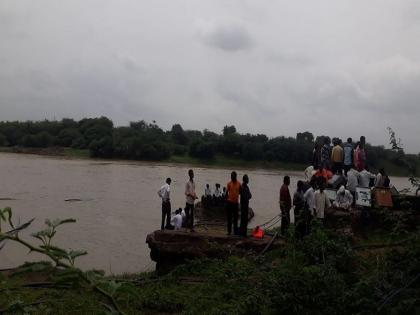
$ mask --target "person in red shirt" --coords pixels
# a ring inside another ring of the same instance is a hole
[[[237,174],[234,170],[231,174],[231,181],[227,185],[227,200],[226,204],[227,216],[227,231],[230,236],[232,232],[232,225],[233,227],[233,231],[236,236],[239,232],[238,229],[238,225],[239,197],[241,184],[237,179]]]
[[[288,228],[290,221],[290,211],[292,204],[291,197],[288,186],[290,185],[290,178],[289,176],[285,176],[283,182],[283,184],[280,190],[280,196],[279,200],[282,219],[281,217],[281,233],[283,236]]]
[[[333,176],[332,172],[325,168],[321,167],[319,170],[318,169],[314,175],[316,178],[321,177],[322,177],[328,182]]]

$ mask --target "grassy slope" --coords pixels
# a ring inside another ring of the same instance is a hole
[[[372,273],[387,266],[383,261],[389,250],[354,256],[344,248],[349,245],[340,241],[331,245],[335,240],[323,234],[316,233],[307,244],[308,250],[304,259],[302,248],[296,251],[288,249],[277,252],[272,252],[263,258],[257,260],[245,258],[231,257],[226,261],[214,260],[195,261],[174,270],[171,274],[158,278],[152,273],[116,276],[111,279],[121,284],[115,296],[120,307],[128,314],[170,314],[183,312],[187,314],[264,314],[276,309],[295,303],[304,309],[295,309],[296,313],[335,314],[335,308],[340,307],[343,314],[352,313],[342,304],[349,303],[347,307],[377,307],[370,301],[354,301],[353,296],[345,302],[334,295],[358,294],[353,285],[357,278],[367,277],[360,285],[367,287]],[[37,279],[24,274],[6,278],[0,274],[0,313],[14,302],[16,305],[4,314],[94,314],[102,314],[112,303],[87,285],[77,284],[73,286],[42,288],[22,286],[31,282],[50,282],[51,271]],[[329,267],[320,261],[310,263],[311,257],[320,255],[317,247],[321,244],[328,244],[321,257],[331,261]],[[390,234],[378,232],[372,239],[386,243],[395,240]],[[353,262],[350,268],[346,267],[342,272],[340,265],[348,260]],[[412,258],[408,257],[405,261],[409,263]],[[360,294],[365,298],[363,288]],[[395,298],[396,304],[401,295]],[[281,299],[276,306],[276,299]],[[369,287],[367,292],[374,291]],[[353,306],[356,302],[361,306]]]

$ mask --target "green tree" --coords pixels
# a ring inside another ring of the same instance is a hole
[[[70,147],[75,141],[84,136],[75,128],[67,128],[62,130],[61,130],[57,137],[57,144],[66,147]]]
[[[103,157],[107,158],[112,157],[113,151],[113,141],[111,137],[110,136],[106,136],[100,139],[95,139],[90,143],[89,148],[92,157]]]
[[[235,126],[231,125],[233,126],[224,126],[223,131],[223,136],[226,136],[231,135],[236,133],[236,129]]]
[[[259,143],[251,143],[249,142],[244,144],[242,148],[242,152],[241,156],[246,160],[259,160],[263,158],[264,154],[263,148],[263,144]]]
[[[308,142],[312,143],[314,140],[314,138],[313,134],[308,131],[304,131],[306,132],[298,133],[297,132],[296,140],[299,142]]]
[[[195,140],[191,143],[189,152],[190,156],[202,159],[213,159],[215,154],[215,152],[214,145],[211,143],[207,143],[197,139],[198,140]]]
[[[7,137],[4,135],[0,133],[0,146],[7,146],[8,144]]]
[[[174,124],[172,127],[171,132],[171,136],[173,140],[176,144],[182,145],[186,145],[187,144],[189,140],[187,135],[180,124]]]

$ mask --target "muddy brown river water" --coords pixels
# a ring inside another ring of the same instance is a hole
[[[110,274],[140,272],[154,269],[145,240],[147,234],[159,228],[161,216],[160,201],[156,192],[168,176],[173,179],[171,196],[173,208],[185,206],[184,189],[189,166],[152,163],[63,159],[30,155],[0,153],[0,207],[12,206],[16,223],[36,218],[31,227],[21,235],[30,240],[30,233],[43,228],[45,219],[66,218],[75,218],[78,222],[60,227],[54,242],[63,248],[82,249],[88,251],[88,255],[78,259],[77,265],[83,269],[101,269]],[[256,213],[251,226],[265,222],[278,214],[278,192],[284,175],[291,175],[291,193],[295,190],[297,180],[303,179],[303,172],[282,171],[255,169],[237,169],[239,179],[246,172],[250,178],[250,188],[253,195],[250,205]],[[202,195],[206,183],[210,184],[213,190],[215,182],[225,185],[229,179],[231,169],[196,167],[192,167],[196,175],[196,189],[198,194]],[[0,252],[0,269],[14,267],[26,261],[38,260],[40,256],[29,252],[19,245],[8,242]],[[399,189],[410,188],[407,178],[391,178],[392,183]]]

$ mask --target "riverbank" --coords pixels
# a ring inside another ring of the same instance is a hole
[[[219,168],[254,169],[280,170],[303,171],[308,165],[297,163],[288,163],[276,161],[247,161],[239,159],[229,158],[219,155],[210,160],[206,160],[194,158],[187,155],[174,155],[167,159],[160,161],[128,160],[120,159],[111,159],[91,158],[88,150],[58,147],[46,148],[3,147],[0,147],[0,152],[6,153],[29,154],[64,158],[71,159],[86,159],[104,161],[125,161],[130,162],[137,161],[142,163],[169,164],[189,165],[198,167]],[[403,167],[395,165],[385,160],[380,160],[379,165],[385,168],[390,176],[405,177],[412,176],[409,170]],[[420,161],[419,159],[417,170],[420,170]]]
[[[95,270],[83,271],[73,266],[74,261],[87,252],[62,249],[51,241],[60,225],[75,222],[73,219],[46,221],[46,225],[51,228],[36,234],[36,240],[17,233],[0,232],[0,240],[14,242],[51,258],[59,267],[47,262],[27,263],[18,268],[0,271],[0,314],[212,314],[379,314],[418,314],[420,310],[420,248],[419,209],[413,204],[405,204],[405,208],[393,209],[370,208],[368,217],[361,215],[362,211],[355,211],[353,218],[337,221],[326,220],[324,225],[316,219],[311,221],[309,234],[300,237],[292,224],[286,234],[278,237],[279,243],[270,242],[269,235],[280,235],[280,228],[268,229],[264,240],[244,239],[238,237],[204,233],[184,231],[154,231],[155,241],[178,242],[176,252],[188,255],[188,249],[208,251],[202,255],[191,257],[181,264],[170,269],[163,275],[156,272],[104,276],[104,272]],[[17,226],[5,217],[13,218],[11,209],[4,208],[1,214],[3,228],[23,231],[30,225],[32,220]],[[9,251],[9,246],[3,242],[0,246],[1,251]],[[220,255],[221,246],[225,247],[225,253]]]
[[[0,273],[0,314],[103,314],[210,314],[353,314],[357,313],[370,314],[376,313],[389,314],[417,314],[420,309],[420,285],[418,271],[420,245],[418,233],[407,233],[403,237],[381,231],[372,231],[368,239],[354,243],[330,230],[314,228],[313,233],[300,241],[288,235],[288,245],[259,257],[241,257],[231,256],[226,259],[204,259],[191,261],[160,277],[155,273],[127,274],[104,277],[98,272],[86,272],[87,277],[94,280],[95,285],[87,284],[71,272],[60,271],[45,263],[39,263]]]

